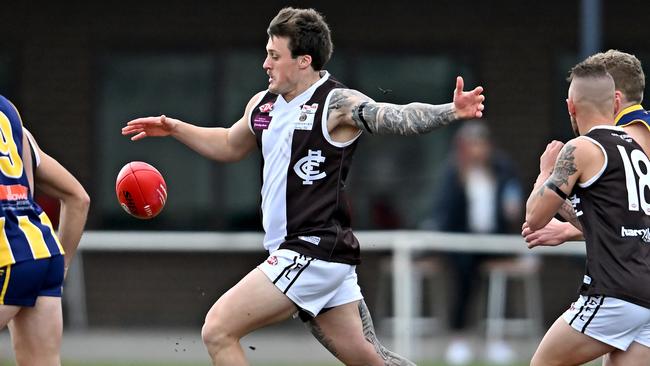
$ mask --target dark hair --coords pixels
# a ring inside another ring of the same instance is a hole
[[[268,36],[287,37],[289,40],[289,48],[293,58],[302,55],[310,55],[312,58],[312,66],[314,70],[319,71],[329,60],[331,56],[333,47],[330,30],[322,15],[313,9],[297,9],[288,7],[282,9],[272,20],[267,30]]]
[[[642,103],[645,85],[645,77],[640,60],[631,54],[616,50],[610,49],[610,50],[592,55],[585,60],[586,62],[597,63],[604,65],[607,71],[612,77],[615,83],[616,89],[621,91],[630,102]]]

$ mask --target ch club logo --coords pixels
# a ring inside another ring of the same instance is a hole
[[[299,177],[303,179],[303,185],[312,185],[314,180],[318,180],[324,178],[326,175],[326,173],[319,170],[319,165],[325,161],[325,157],[321,156],[321,150],[308,150],[308,155],[300,159],[294,166],[294,170]]]

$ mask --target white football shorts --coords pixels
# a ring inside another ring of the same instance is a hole
[[[616,298],[605,296],[585,296],[581,295],[561,317],[576,330],[602,342],[625,351],[633,341],[650,348],[650,309]]]
[[[314,317],[319,314],[322,310],[353,302],[363,298],[357,282],[356,266],[342,263],[330,262],[302,255],[294,251],[285,249],[275,251],[262,263],[258,267],[275,285],[282,292],[288,297],[301,309]]]

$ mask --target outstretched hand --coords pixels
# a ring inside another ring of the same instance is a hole
[[[122,135],[132,135],[131,140],[136,141],[147,137],[162,136],[166,136],[170,135],[178,121],[171,118],[167,118],[164,114],[160,116],[139,118],[128,122],[126,126],[122,128]]]
[[[459,119],[481,118],[483,114],[485,97],[483,94],[483,87],[479,86],[468,92],[463,91],[464,83],[462,76],[458,76],[456,82],[456,87],[454,91],[453,101],[455,109],[456,117]]]

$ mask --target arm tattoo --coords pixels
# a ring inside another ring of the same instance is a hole
[[[373,345],[376,351],[383,361],[385,366],[415,366],[414,363],[391,351],[385,348],[379,341],[376,334],[370,313],[365,302],[362,298],[359,302],[358,308],[362,323],[364,335],[367,341]]]
[[[568,178],[577,172],[577,168],[575,162],[574,152],[576,148],[572,144],[567,144],[562,150],[562,151],[556,162],[553,172],[550,179],[557,187],[561,187],[563,185],[568,185]]]
[[[582,231],[582,227],[577,216],[572,204],[569,200],[565,200],[558,212],[561,216],[575,227],[581,231]]]
[[[404,105],[398,105],[386,103],[378,103],[357,91],[349,89],[337,89],[332,93],[327,110],[331,114],[337,112],[343,114],[343,117],[353,121],[357,128],[373,133],[382,134],[389,134],[410,135],[427,133],[437,128],[447,125],[456,119],[453,103],[434,105],[422,103],[412,103]]]
[[[368,103],[362,111],[363,117],[354,112],[352,116],[353,119],[361,129],[363,125],[362,117],[366,121],[369,126],[371,131],[380,134],[389,134],[410,135],[427,133],[437,128],[447,125],[456,119],[453,104],[433,105],[421,103],[412,103],[405,105],[399,105],[384,103]]]

